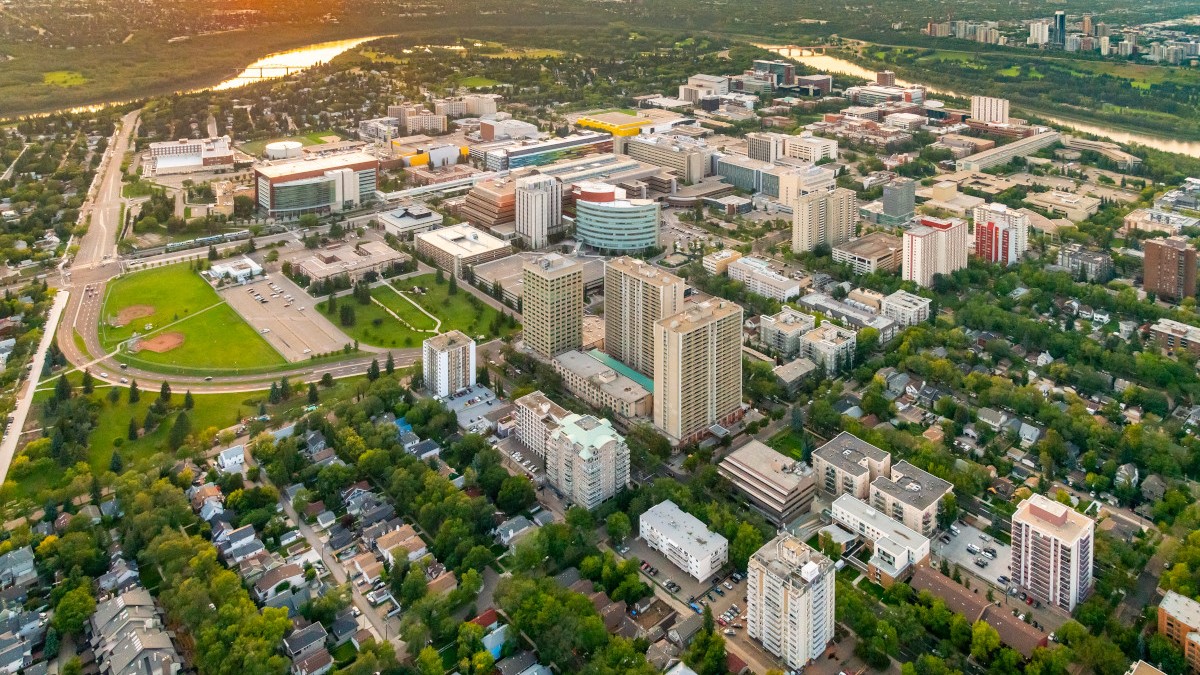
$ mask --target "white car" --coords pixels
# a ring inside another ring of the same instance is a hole
[[[99,376],[104,379],[108,379],[109,378],[109,374],[105,372],[100,372]]]

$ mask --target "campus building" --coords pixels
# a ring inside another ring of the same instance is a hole
[[[789,668],[799,669],[821,656],[834,637],[835,609],[835,569],[832,561],[790,533],[782,533],[754,553],[749,560],[747,574],[746,621],[748,635],[759,642],[770,653],[782,659]]]
[[[374,200],[377,184],[379,160],[361,151],[303,160],[260,164],[255,167],[255,198],[260,210],[269,217],[284,218],[296,218],[307,213],[322,214],[346,210]]]
[[[895,271],[900,269],[902,257],[903,243],[901,238],[884,232],[873,232],[833,247],[832,254],[834,262],[849,265],[856,274],[869,274],[879,271]]]
[[[798,197],[794,203],[792,249],[795,252],[811,251],[821,245],[836,246],[847,242],[855,235],[857,219],[857,200],[854,191],[842,188],[837,188],[829,192],[814,192]]]
[[[545,455],[546,479],[569,503],[591,510],[624,489],[629,484],[629,449],[623,437],[614,430],[610,421],[572,413],[563,418],[547,438]]]
[[[971,96],[971,119],[984,123],[1001,124],[1009,124],[1010,103],[1007,99],[983,96]]]
[[[371,274],[382,275],[388,268],[411,261],[410,256],[399,252],[381,241],[360,241],[355,244],[339,243],[317,250],[311,255],[293,263],[294,273],[307,278],[313,282],[324,282],[336,277],[345,277],[353,283]]]
[[[700,581],[705,581],[722,568],[728,560],[728,541],[721,535],[710,531],[703,522],[682,510],[672,501],[666,500],[645,511],[639,518],[639,534],[651,549],[661,552],[671,563],[690,576]]]
[[[1035,597],[1070,612],[1091,593],[1093,582],[1094,522],[1088,517],[1067,506],[1037,493],[1020,503],[1012,519],[1012,581]]]
[[[435,266],[461,279],[465,268],[506,257],[512,254],[513,250],[511,244],[467,224],[459,224],[415,235],[416,250],[419,255],[433,262]]]
[[[150,175],[155,176],[218,170],[232,168],[234,163],[234,154],[230,137],[226,136],[203,139],[181,139],[174,141],[154,142],[149,145],[149,157],[146,168]]]
[[[544,247],[548,244],[550,234],[561,230],[563,187],[561,181],[551,176],[536,174],[519,178],[515,182],[515,232],[525,243],[528,248],[537,249]]]
[[[912,465],[905,460],[891,467],[890,477],[880,476],[872,480],[870,488],[870,501],[873,506],[900,522],[925,536],[931,536],[937,529],[937,518],[942,498],[951,493],[954,487],[948,482]]]
[[[476,381],[476,346],[474,340],[458,330],[453,330],[424,340],[422,354],[424,381],[427,392],[435,397],[443,398],[474,385]]]
[[[634,258],[622,257],[607,261],[605,269],[604,300],[605,349],[608,353],[637,372],[650,376],[654,375],[655,334],[654,327],[656,323],[681,311],[683,307],[686,284],[683,279],[656,266]]]
[[[549,164],[560,161],[578,158],[592,154],[613,152],[613,137],[606,133],[583,132],[560,138],[516,143],[488,150],[483,154],[484,168],[489,171],[501,171]]]
[[[743,310],[740,305],[726,300],[712,299],[688,307],[682,311],[655,324],[654,355],[654,424],[676,445],[705,437],[715,426],[729,423],[739,418],[742,412],[742,376],[741,343]]]
[[[879,477],[888,475],[891,470],[891,457],[889,453],[847,432],[843,432],[813,452],[812,459],[819,487],[829,496],[833,497],[843,494],[849,494],[860,500],[869,499],[871,482]]]
[[[1172,236],[1167,238],[1146,240],[1143,244],[1144,257],[1143,278],[1143,288],[1147,294],[1152,293],[1157,297],[1178,302],[1196,295],[1197,252],[1186,236]]]
[[[557,254],[546,254],[537,260],[525,262],[523,266],[523,283],[522,310],[524,329],[524,344],[548,359],[563,352],[580,348],[582,344],[583,290],[583,267],[577,262]]]
[[[968,226],[965,221],[957,219],[941,219],[930,217],[921,217],[917,225],[904,232],[902,250],[902,279],[912,281],[923,287],[930,287],[936,274],[946,275],[967,266],[968,238]]]
[[[647,199],[628,199],[624,189],[606,183],[586,182],[577,185],[575,191],[575,237],[582,244],[605,253],[614,254],[644,251],[658,245],[661,206],[658,202]]]
[[[713,173],[715,151],[707,146],[703,140],[696,140],[674,135],[655,135],[651,136],[629,138],[624,141],[624,154],[639,161],[666,168],[685,182],[694,183]]]
[[[1046,131],[1000,146],[957,160],[956,167],[958,171],[983,171],[990,168],[1007,164],[1016,157],[1026,157],[1061,140],[1061,134],[1054,131]]]
[[[804,463],[784,456],[757,440],[751,440],[748,444],[729,454],[719,465],[719,472],[747,497],[752,506],[777,526],[784,526],[800,515],[809,511],[816,494],[816,483],[814,471]]]

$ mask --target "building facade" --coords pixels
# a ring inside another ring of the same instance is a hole
[[[1181,236],[1173,236],[1160,239],[1146,240],[1143,245],[1144,257],[1144,278],[1143,288],[1148,293],[1153,293],[1157,297],[1178,302],[1187,297],[1194,297],[1196,293],[1197,252],[1188,238]]]
[[[515,230],[530,249],[538,249],[546,246],[549,242],[549,235],[559,230],[561,225],[563,188],[561,181],[554,177],[543,175],[533,175],[517,178],[515,189]]]
[[[578,349],[582,346],[583,298],[583,268],[581,264],[557,254],[547,254],[536,260],[524,262],[523,269],[522,313],[524,329],[523,334],[525,345],[547,358],[551,358],[566,351]]]
[[[932,300],[902,290],[898,290],[884,298],[880,307],[880,313],[884,316],[891,319],[904,326],[912,326],[929,320]]]
[[[660,203],[647,199],[628,199],[624,190],[608,184],[588,182],[577,185],[575,195],[575,236],[579,242],[593,249],[612,254],[644,251],[657,246],[661,211]]]
[[[971,96],[971,119],[985,123],[1008,124],[1010,104],[1007,99],[983,96]]]
[[[1159,605],[1157,617],[1158,633],[1167,637],[1183,652],[1190,672],[1200,672],[1200,603],[1174,591],[1167,591]]]
[[[755,552],[749,560],[747,574],[746,622],[748,635],[759,642],[767,651],[783,660],[789,668],[799,669],[821,656],[834,636],[835,571],[833,562],[792,534],[784,532]]]
[[[879,271],[895,271],[901,268],[903,245],[902,238],[883,232],[872,232],[832,248],[832,255],[835,262],[849,265],[856,274],[869,274]]]
[[[422,354],[425,386],[427,391],[435,397],[443,398],[474,385],[476,381],[476,358],[475,342],[461,331],[453,330],[425,340],[423,344]]]
[[[872,555],[868,562],[868,574],[872,581],[887,587],[910,574],[913,569],[927,560],[930,554],[930,540],[917,532],[849,494],[842,494],[830,506],[833,521],[865,540],[872,551]]]
[[[811,251],[820,245],[835,246],[848,242],[855,234],[858,213],[856,195],[852,190],[837,188],[830,192],[816,192],[800,196],[794,205],[792,248],[794,252]]]
[[[699,581],[704,581],[721,569],[728,560],[728,541],[721,535],[710,531],[703,522],[682,510],[672,501],[666,500],[645,511],[639,518],[639,534],[651,549],[661,552],[678,568]]]
[[[614,430],[609,420],[601,420],[589,415],[569,414],[547,438],[545,461],[547,481],[569,502],[591,510],[627,487],[629,480],[629,449],[623,437]]]
[[[355,152],[307,160],[264,164],[255,167],[255,198],[260,210],[270,217],[295,218],[308,213],[321,214],[344,211],[374,200],[377,185],[379,162],[375,157],[361,152]]]
[[[815,328],[815,317],[785,305],[778,314],[772,315],[762,315],[759,319],[759,342],[781,355],[786,359],[790,359],[800,354],[803,348],[803,336]]]
[[[560,426],[562,421],[571,413],[552,401],[541,391],[535,391],[514,400],[516,416],[515,435],[521,444],[540,458],[544,458],[546,454],[546,447],[550,434]]]
[[[730,279],[744,283],[747,291],[759,295],[780,301],[785,301],[800,294],[800,282],[772,269],[770,262],[764,259],[753,257],[742,257],[728,265],[727,272]]]
[[[827,373],[834,374],[849,368],[853,365],[856,347],[856,332],[836,325],[830,322],[825,322],[801,336],[801,355],[808,358],[818,365],[824,368]]]
[[[1012,581],[1035,597],[1070,612],[1091,593],[1093,583],[1094,522],[1086,516],[1065,505],[1037,493],[1020,504],[1012,519]]]
[[[890,477],[880,476],[871,481],[870,494],[871,505],[924,536],[931,536],[938,528],[937,518],[942,499],[953,491],[953,486],[948,482],[912,465],[905,460],[892,466]]]
[[[704,437],[713,425],[726,424],[739,418],[742,412],[742,375],[741,344],[743,309],[735,303],[717,299],[711,299],[690,307],[655,324],[654,424],[676,445]]]
[[[918,225],[905,231],[903,237],[902,264],[902,278],[924,287],[930,287],[936,274],[946,275],[967,266],[968,236],[968,224],[960,219],[942,219],[923,217],[918,220]]]
[[[598,358],[593,353],[571,350],[556,356],[551,363],[556,371],[562,378],[563,386],[594,409],[612,411],[619,421],[628,421],[637,418],[650,418],[653,413],[653,397],[647,385],[653,386],[652,381],[644,375],[637,379],[620,371],[615,367]]]
[[[654,327],[657,322],[682,311],[686,284],[682,278],[638,259],[622,257],[607,261],[605,267],[604,298],[605,346],[607,353],[645,376],[654,376],[655,335]]]
[[[421,233],[414,235],[417,253],[432,262],[437,267],[459,278],[463,278],[463,273],[466,268],[509,256],[513,251],[511,244],[464,223]]]
[[[976,255],[988,263],[1008,265],[1018,262],[1028,248],[1030,220],[1026,214],[999,203],[993,203],[976,207],[974,213]]]
[[[816,495],[816,483],[814,471],[808,465],[780,454],[759,441],[753,440],[726,456],[719,466],[719,472],[733,483],[748,499],[752,506],[777,526],[784,526],[809,510]]]

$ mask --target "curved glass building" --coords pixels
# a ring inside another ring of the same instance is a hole
[[[576,189],[576,214],[575,227],[577,240],[586,246],[608,254],[634,253],[657,246],[660,220],[660,204],[652,200],[642,199],[626,199],[624,190],[605,183],[580,183]]]

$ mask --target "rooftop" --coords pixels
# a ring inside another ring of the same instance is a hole
[[[929,544],[929,540],[924,536],[851,495],[843,493],[834,501],[832,507],[835,519],[840,508],[852,517],[869,525],[873,530],[882,533],[881,538],[886,538],[911,551],[916,550]]]
[[[1039,494],[1034,494],[1028,499],[1020,503],[1012,518],[1014,522],[1020,521],[1031,525],[1044,532],[1069,542],[1091,533],[1094,527],[1094,520],[1065,505]]]
[[[523,271],[532,272],[539,275],[573,271],[582,271],[582,265],[573,259],[556,253],[548,253],[534,260],[525,260],[523,267]]]
[[[904,503],[920,509],[924,509],[936,503],[947,493],[951,491],[953,486],[948,482],[914,466],[906,461],[902,461],[892,467],[892,478],[878,477],[872,484],[872,490],[877,489]]]
[[[572,350],[559,355],[554,359],[564,369],[590,380],[607,393],[620,400],[637,401],[647,397],[653,390],[653,383],[652,379],[632,369],[599,350],[592,350],[586,354],[577,350]]]
[[[377,165],[378,161],[373,155],[362,152],[347,153],[280,162],[264,162],[256,166],[256,172],[269,178],[276,178],[289,176],[300,173],[341,169],[351,165],[367,163]]]
[[[711,557],[707,554],[727,547],[728,541],[721,535],[710,531],[704,523],[695,517],[683,511],[672,501],[667,500],[656,505],[642,514],[640,522],[649,525],[662,533],[680,547],[688,550],[693,557],[704,559]]]
[[[865,474],[869,470],[865,465],[866,461],[880,462],[885,460],[891,455],[879,448],[847,432],[842,432],[837,436],[813,452],[813,456],[820,458],[836,466],[840,469],[856,475]]]
[[[748,444],[728,455],[720,464],[721,468],[732,470],[737,474],[749,475],[773,491],[786,494],[797,490],[806,479],[812,480],[813,472],[811,468],[803,462],[792,459],[772,449],[758,440],[751,440]]]
[[[672,316],[658,322],[672,332],[685,333],[697,329],[735,314],[739,316],[739,324],[743,307],[730,301],[714,299],[710,299],[697,303],[692,303],[684,310]]]
[[[876,258],[892,254],[903,248],[902,238],[883,232],[872,232],[868,234],[835,247],[835,249],[857,257],[866,258]]]
[[[898,290],[885,298],[885,302],[901,306],[907,309],[915,309],[921,307],[931,305],[932,299],[922,297],[903,290]]]
[[[445,351],[455,347],[459,347],[469,345],[474,345],[474,341],[468,336],[457,330],[452,330],[427,339],[423,342],[435,351]]]
[[[625,256],[609,260],[606,264],[607,268],[616,270],[628,275],[636,277],[643,282],[662,287],[685,283],[681,277],[659,268],[642,260]]]
[[[451,255],[467,257],[506,248],[509,244],[483,231],[466,224],[459,224],[415,235],[418,239],[436,247]]]
[[[832,561],[797,537],[789,533],[781,533],[753,554],[751,558],[774,575],[785,580],[788,584],[798,588],[804,588],[828,571],[833,565]]]
[[[598,419],[594,416],[571,413],[561,420],[559,427],[551,433],[551,438],[561,437],[565,436],[568,441],[579,448],[579,456],[586,460],[591,458],[593,449],[605,447],[614,444],[619,447],[625,442],[623,437],[614,430],[610,421],[606,419]]]

